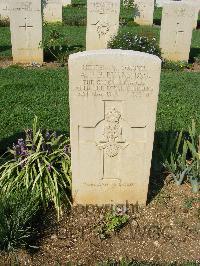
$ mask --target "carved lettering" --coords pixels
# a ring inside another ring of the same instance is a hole
[[[102,65],[84,65],[82,69],[81,75],[82,79],[80,86],[76,88],[77,96],[82,96],[86,97],[90,96],[103,97],[108,97],[119,96],[125,93],[126,94],[137,98],[144,97],[148,97],[153,93],[153,88],[151,88],[147,85],[149,78],[146,71],[145,66],[125,66],[120,69],[114,66],[110,68]]]

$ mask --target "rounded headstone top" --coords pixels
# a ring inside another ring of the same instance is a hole
[[[154,61],[158,63],[161,63],[161,59],[158,56],[142,52],[129,50],[113,49],[104,49],[102,50],[95,50],[80,52],[73,54],[69,56],[69,60],[71,60],[87,56],[93,56],[98,55],[96,56],[102,55],[107,56],[105,55],[111,56],[109,55],[118,56],[137,57],[140,57],[144,59],[148,59]]]

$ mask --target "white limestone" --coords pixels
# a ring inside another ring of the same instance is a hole
[[[41,0],[29,0],[29,2],[21,0],[12,0],[12,5],[10,8],[11,13],[10,14],[10,21],[11,37],[12,49],[13,61],[16,63],[30,63],[34,62],[41,63],[43,62],[43,50],[40,48],[42,39],[42,23],[41,4]]]
[[[157,104],[158,99],[161,64],[161,60],[155,56],[139,52],[116,50],[109,50],[103,50],[91,51],[70,55],[69,62],[70,124],[71,131],[70,135],[72,152],[72,178],[73,198],[74,204],[123,204],[127,201],[131,204],[146,204],[152,154]]]
[[[142,25],[152,25],[153,23],[154,5],[154,0],[134,0],[134,12],[135,12],[134,16],[134,20],[137,24]]]
[[[42,0],[44,1],[43,6],[43,13],[44,21],[49,23],[62,22],[62,4],[63,6],[62,0]]]
[[[0,19],[8,19],[9,17],[10,10],[9,9],[9,0],[0,0]]]
[[[87,0],[87,22],[86,45],[86,50],[92,50],[103,49],[107,48],[108,43],[112,38],[114,36],[117,34],[119,26],[120,1],[121,0]]]
[[[174,2],[164,5],[163,9],[161,26],[160,39],[160,45],[162,52],[163,58],[174,61],[188,61],[191,43],[193,26],[194,24],[195,11],[195,7],[182,2]]]
[[[71,0],[62,0],[63,7],[64,6],[71,5]]]

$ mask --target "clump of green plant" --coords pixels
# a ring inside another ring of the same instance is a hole
[[[0,27],[8,27],[10,25],[10,21],[9,18],[4,18],[0,16]]]
[[[187,62],[183,61],[184,62],[180,61],[176,62],[167,60],[163,60],[162,64],[162,68],[168,70],[177,71],[181,71],[187,69],[185,68],[190,68],[190,66]]]
[[[99,228],[98,227],[98,231],[100,238],[104,239],[111,236],[112,233],[118,231],[127,223],[129,219],[129,215],[127,213],[126,208],[121,207],[117,207],[115,206],[112,211],[111,211],[107,213],[106,214],[104,218],[105,218],[103,222]]]
[[[82,47],[83,46],[77,45],[72,45],[74,46],[69,45],[69,41],[66,35],[58,31],[56,25],[52,25],[47,32],[43,39],[43,42],[39,45],[43,48],[44,48],[45,53],[50,55],[53,59],[57,61],[63,65],[66,63],[71,52],[75,53],[81,51]]]
[[[167,171],[173,178],[176,184],[180,186],[183,182],[185,180],[189,181],[192,187],[192,191],[196,194],[199,190],[200,180],[200,136],[196,130],[196,126],[194,121],[192,121],[192,125],[189,129],[189,136],[185,136],[181,130],[180,134],[177,137],[175,144],[175,150],[171,153],[170,158],[166,159],[164,166]]]
[[[9,158],[4,164],[0,166],[0,187],[4,192],[6,194],[11,194],[16,190],[26,188],[32,194],[38,194],[44,207],[48,206],[49,202],[53,202],[59,219],[62,213],[62,203],[70,203],[71,180],[70,157],[70,148],[69,139],[62,135],[58,136],[55,132],[51,133],[46,130],[37,129],[37,117],[34,118],[33,128],[25,131],[25,139],[19,139],[17,144],[14,144],[12,149],[7,150]]]
[[[30,246],[31,242],[36,234],[36,231],[34,225],[34,219],[36,218],[40,208],[40,203],[38,195],[29,193],[29,191],[25,190],[16,190],[10,194],[6,194],[1,191],[0,198],[0,250],[12,251],[13,249]]]
[[[161,51],[159,47],[158,43],[155,37],[149,35],[149,36],[142,34],[136,34],[129,32],[121,32],[113,38],[110,42],[109,44],[109,48],[116,49],[131,50],[143,52],[156,55],[160,57],[161,57]]]

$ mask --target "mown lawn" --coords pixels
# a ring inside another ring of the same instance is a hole
[[[17,138],[24,128],[31,126],[34,115],[38,116],[42,126],[56,130],[69,133],[69,115],[68,92],[68,80],[66,68],[43,69],[24,69],[20,67],[10,67],[6,69],[0,69],[0,93],[1,97],[0,114],[0,149],[2,150],[10,143]],[[193,117],[196,121],[200,121],[199,101],[200,93],[200,74],[192,72],[163,71],[161,77],[160,96],[159,100],[156,127],[158,131],[178,130],[182,128],[187,129]],[[44,26],[44,35],[47,36],[50,30],[54,28],[60,32],[67,36],[68,45],[81,45],[83,50],[85,49],[86,15],[86,7],[83,1],[73,1],[74,6],[64,9],[63,13],[64,17],[64,23],[51,26],[48,25]],[[121,14],[122,31],[143,32],[149,34],[153,34],[159,38],[160,27],[158,26],[161,15],[161,9],[156,9],[155,14],[155,21],[157,25],[150,27],[143,27],[135,26],[132,22],[132,13],[131,9],[126,10],[122,9]],[[0,27],[0,57],[11,57],[11,48],[9,27]],[[191,52],[193,57],[200,56],[200,30],[193,31],[192,47]]]

